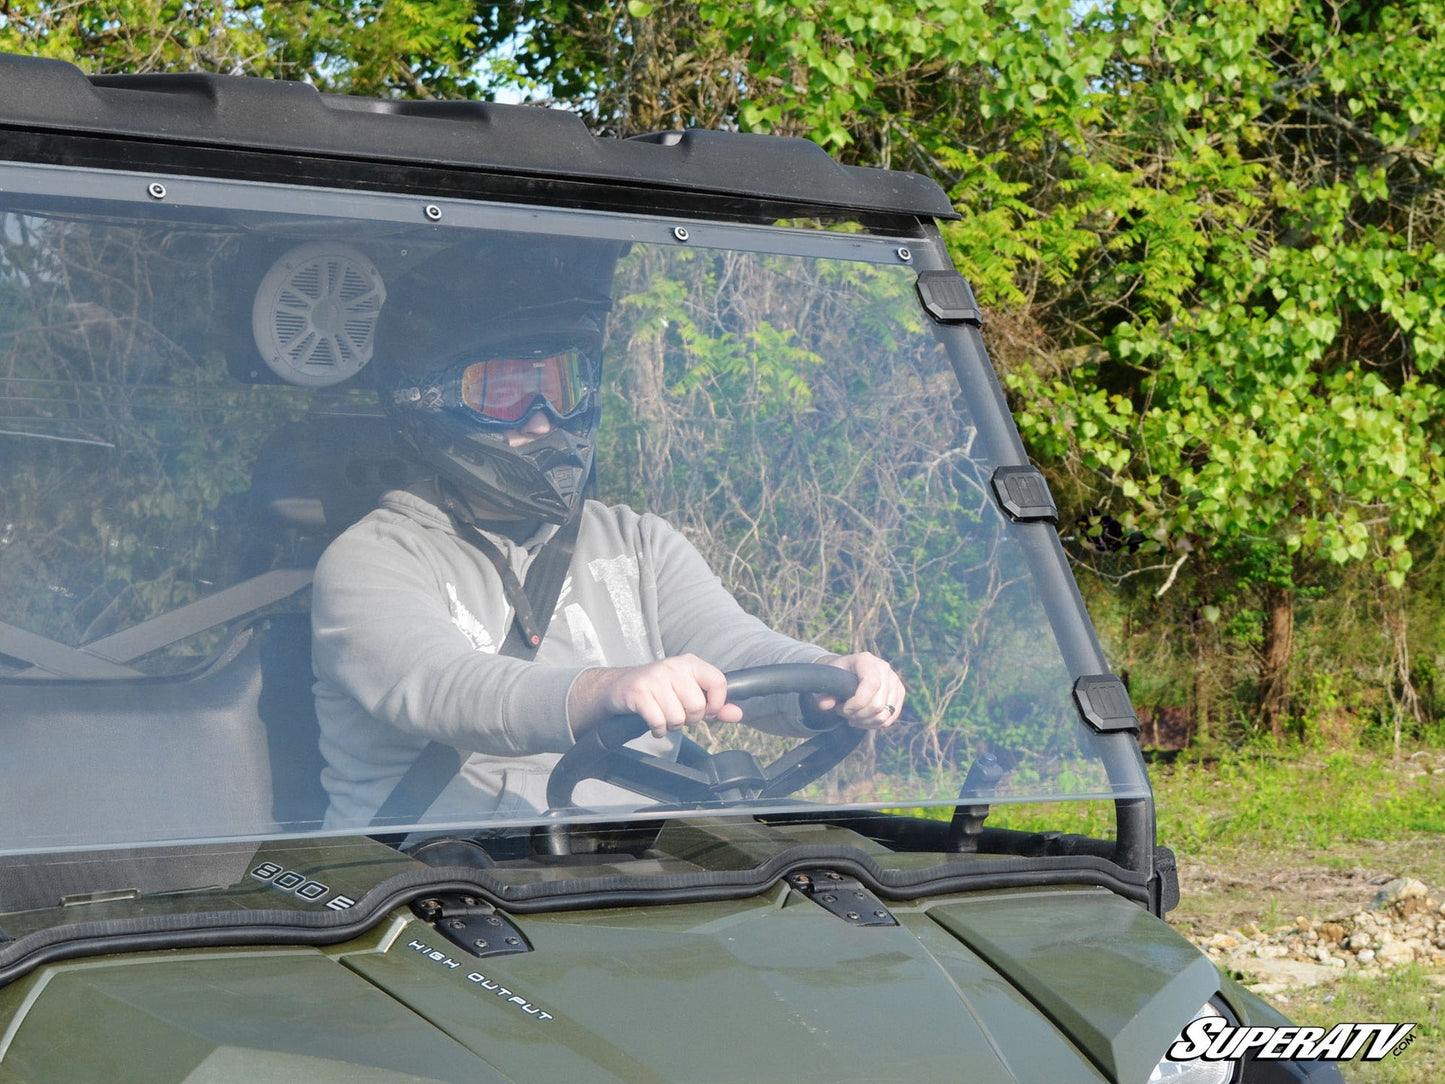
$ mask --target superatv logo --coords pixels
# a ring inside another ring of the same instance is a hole
[[[1214,1061],[1238,1059],[1250,1053],[1255,1060],[1304,1060],[1349,1061],[1363,1053],[1363,1061],[1376,1062],[1392,1053],[1397,1056],[1409,1046],[1416,1023],[1341,1023],[1330,1029],[1305,1026],[1236,1026],[1219,1017],[1207,1017],[1190,1022],[1166,1055],[1172,1061]]]

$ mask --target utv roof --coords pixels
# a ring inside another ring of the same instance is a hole
[[[704,193],[846,212],[957,217],[943,190],[932,180],[913,173],[841,165],[808,140],[716,131],[666,132],[624,140],[593,137],[579,118],[564,111],[533,106],[464,101],[407,101],[324,95],[305,83],[197,73],[90,77],[65,61],[0,54],[0,155],[18,131],[100,137],[152,144],[375,163],[396,163],[517,177]],[[155,157],[140,154],[136,168],[155,168]]]

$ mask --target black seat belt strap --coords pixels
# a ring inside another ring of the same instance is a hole
[[[514,611],[513,623],[500,653],[528,659],[533,658],[540,645],[565,580],[577,537],[581,516],[577,515],[562,526],[546,544],[528,569],[525,586],[519,582],[506,557],[496,545],[473,524],[465,524],[471,540],[496,568],[505,593]]]

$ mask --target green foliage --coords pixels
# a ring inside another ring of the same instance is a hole
[[[340,4],[143,1],[62,4],[16,1],[0,17],[0,47],[72,58],[95,70],[202,69],[302,77],[328,89],[391,95],[475,96],[498,88],[575,109],[602,133],[714,125],[813,137],[846,162],[920,170],[941,180],[961,214],[943,233],[988,312],[988,333],[1028,445],[1062,498],[1074,557],[1125,595],[1093,596],[1110,649],[1122,658],[1141,634],[1190,657],[1171,694],[1206,724],[1219,705],[1187,667],[1219,667],[1238,688],[1280,689],[1275,708],[1305,719],[1319,690],[1304,681],[1288,696],[1283,673],[1308,645],[1270,643],[1262,625],[1363,573],[1371,602],[1413,585],[1445,492],[1440,426],[1445,326],[1445,199],[1441,199],[1445,13],[1433,2],[1307,5],[1289,0],[1119,0],[1081,5],[1068,0],[712,0],[692,6],[617,0],[533,0],[505,5],[381,0]],[[795,407],[809,384],[784,328],[780,341],[714,343],[686,391],[757,367]],[[1336,675],[1344,704],[1367,704],[1351,687],[1387,688],[1385,657]],[[1126,552],[1110,548],[1105,528],[1132,539]],[[1230,693],[1229,725],[1250,698]],[[1434,628],[1428,609],[1409,628]]]
[[[601,456],[603,499],[633,501],[659,512],[689,535],[747,609],[779,629],[843,652],[867,648],[899,662],[922,724],[869,743],[879,769],[916,791],[916,772],[938,771],[954,793],[962,770],[984,746],[1007,756],[1011,793],[1097,792],[1107,787],[1068,698],[1069,682],[1023,562],[988,490],[989,464],[974,460],[971,419],[959,403],[940,343],[916,305],[914,274],[907,268],[727,252],[638,246],[619,269],[609,339]]]
[[[286,0],[275,4],[237,0],[109,0],[105,2],[52,2],[48,0],[14,0],[0,7],[0,50],[65,59],[93,72],[200,71],[304,80],[329,91],[391,97],[475,97],[480,89],[474,46],[479,22],[469,0],[351,0],[336,5]]]
[[[227,292],[241,238],[212,231],[171,230],[162,225],[102,223],[8,213],[0,216],[0,360],[8,418],[6,487],[0,495],[0,517],[8,524],[0,551],[0,595],[8,620],[63,644],[90,642],[191,602],[242,575],[243,547],[236,545],[237,516],[225,510],[243,500],[261,440],[303,409],[296,396],[238,387],[225,370],[222,354],[228,344],[210,323],[213,312],[229,313]]]

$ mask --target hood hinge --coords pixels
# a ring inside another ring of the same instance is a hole
[[[422,920],[430,924],[438,933],[470,955],[479,958],[530,952],[532,947],[518,928],[504,915],[482,899],[462,892],[447,892],[424,897],[412,903],[412,911]]]
[[[829,870],[820,870],[809,873],[795,873],[785,879],[794,890],[807,897],[852,926],[897,926],[898,922],[879,899],[857,880]]]

